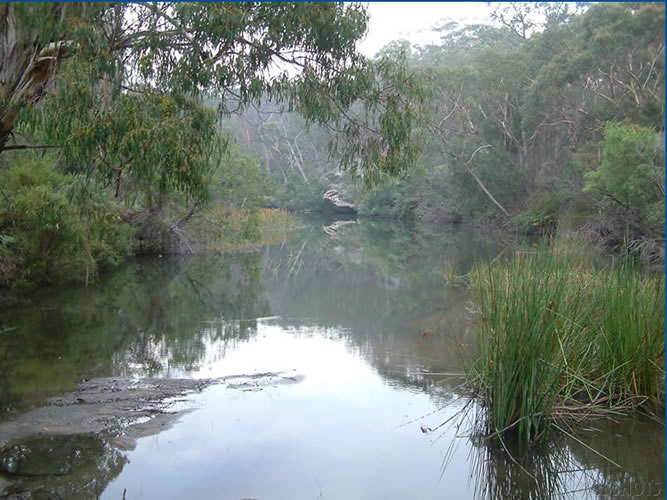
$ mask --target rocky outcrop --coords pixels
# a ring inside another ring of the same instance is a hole
[[[353,204],[342,200],[338,190],[336,189],[328,189],[323,196],[323,207],[325,212],[354,217],[357,215],[357,209]]]

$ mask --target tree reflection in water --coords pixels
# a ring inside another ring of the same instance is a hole
[[[411,227],[365,220],[339,226],[332,236],[323,230],[321,221],[308,225],[290,242],[255,252],[181,258],[137,259],[105,277],[100,285],[84,289],[49,290],[34,297],[32,304],[10,309],[0,319],[0,331],[12,331],[0,336],[0,400],[1,410],[28,408],[44,398],[73,388],[82,378],[125,375],[180,377],[194,376],[209,364],[218,363],[244,343],[258,340],[258,318],[278,316],[271,321],[286,331],[302,331],[311,325],[343,340],[348,348],[360,354],[389,385],[430,395],[436,406],[464,406],[468,394],[461,386],[461,372],[474,344],[473,322],[468,310],[468,291],[444,279],[454,269],[456,274],[467,274],[476,259],[491,259],[504,249],[503,243],[454,225],[429,233]],[[664,492],[664,432],[635,420],[623,424],[623,437],[615,436],[619,425],[610,422],[592,423],[598,430],[582,433],[582,442],[621,463],[626,470],[616,468],[584,446],[564,436],[555,436],[540,449],[524,449],[506,439],[504,444],[521,465],[514,463],[497,440],[484,439],[474,431],[484,409],[470,404],[468,414],[450,422],[461,436],[471,435],[471,480],[478,498],[524,498],[638,496]],[[468,446],[468,436],[453,441],[452,446]],[[435,441],[447,451],[451,443]]]

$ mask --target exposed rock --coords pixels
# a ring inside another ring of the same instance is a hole
[[[334,213],[341,215],[353,216],[357,216],[357,209],[353,204],[342,200],[338,190],[336,189],[328,189],[323,196],[323,201],[324,211]]]
[[[140,425],[145,417],[167,416],[172,417],[180,416],[179,412],[168,411],[173,404],[172,398],[200,391],[205,387],[218,381],[210,379],[203,380],[159,379],[101,378],[83,382],[76,390],[48,400],[46,405],[20,415],[8,421],[0,422],[0,448],[35,435],[47,435],[52,436],[82,434],[93,434],[109,431],[116,433],[122,429],[126,431],[135,424]]]
[[[150,426],[147,420],[158,423],[159,430],[163,430],[168,423],[172,423],[188,408],[181,404],[187,402],[186,395],[196,393],[213,384],[225,384],[231,389],[272,386],[300,382],[301,378],[296,374],[261,373],[249,375],[236,375],[213,379],[160,379],[154,378],[136,379],[123,377],[94,379],[84,382],[75,390],[47,400],[46,405],[20,415],[8,421],[0,422],[0,450],[11,443],[36,435],[69,435],[90,433],[94,434],[110,431],[117,435],[144,435],[144,427]]]
[[[199,392],[211,384],[224,384],[231,390],[256,391],[282,384],[294,384],[303,381],[303,376],[297,374],[260,373],[248,375],[236,375],[213,379],[164,379],[102,378],[85,381],[75,390],[47,400],[45,405],[0,423],[0,499],[15,500],[33,499],[96,498],[109,482],[119,474],[128,459],[120,452],[134,449],[137,439],[157,434],[171,427],[181,416],[192,410],[192,402],[188,395]]]

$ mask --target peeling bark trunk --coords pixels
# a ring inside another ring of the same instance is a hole
[[[28,103],[38,101],[44,94],[46,88],[56,73],[62,59],[67,56],[66,42],[56,41],[43,46],[38,44],[33,36],[22,27],[12,3],[0,4],[0,152],[2,151],[14,127],[19,111]],[[53,15],[61,17],[67,5],[61,3],[53,5]]]

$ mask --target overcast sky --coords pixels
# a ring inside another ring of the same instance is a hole
[[[453,20],[463,24],[489,22],[490,7],[484,2],[369,2],[368,13],[370,18],[368,34],[359,46],[361,52],[365,55],[371,57],[390,41],[403,38],[415,45],[423,45],[430,42],[438,41],[440,34],[431,30],[434,26],[443,24],[443,20]]]

